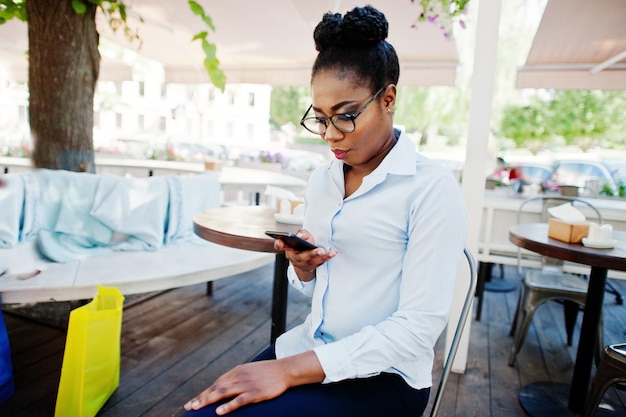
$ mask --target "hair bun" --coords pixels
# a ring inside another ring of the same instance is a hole
[[[343,19],[340,13],[326,13],[323,17],[322,21],[316,27],[314,33],[314,38],[316,50],[320,52],[331,47],[344,47],[348,46],[353,47],[366,45],[378,41],[386,39],[388,35],[388,23],[383,13],[369,5],[364,7],[357,7],[346,13]]]

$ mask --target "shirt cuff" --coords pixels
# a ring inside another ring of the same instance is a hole
[[[287,272],[287,276],[289,284],[294,288],[304,294],[308,296],[312,296],[315,284],[316,278],[314,278],[310,281],[306,282],[301,281],[297,275],[293,266],[290,265]]]

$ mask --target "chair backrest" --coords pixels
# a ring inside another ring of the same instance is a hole
[[[446,386],[459,345],[464,328],[465,323],[470,311],[472,301],[474,297],[474,289],[476,282],[476,263],[470,251],[464,247],[464,254],[469,265],[469,279],[467,293],[464,302],[456,327],[444,365],[442,373],[431,410],[430,416],[435,417],[438,413],[441,403],[441,399]]]
[[[573,205],[577,205],[586,206],[594,212],[595,218],[601,225],[603,222],[602,213],[590,202],[580,198],[568,196],[551,195],[549,196],[535,196],[525,199],[518,208],[516,225],[522,223],[522,216],[527,205],[532,202],[541,201],[542,205],[541,212],[541,222],[547,222],[550,217],[548,209],[563,204],[570,203]],[[517,247],[517,263],[518,273],[522,274],[522,251],[520,247]],[[561,261],[553,260],[550,258],[542,257],[542,264],[558,264],[563,262]]]

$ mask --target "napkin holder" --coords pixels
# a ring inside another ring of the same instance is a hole
[[[211,171],[220,172],[222,168],[222,162],[217,160],[212,160],[208,159],[204,161],[204,167],[205,171]]]
[[[273,198],[276,202],[276,213],[287,216],[298,215],[301,209],[296,210],[296,208],[304,203],[303,198],[297,196],[288,190],[277,187],[270,186],[268,185],[265,192],[266,196]]]
[[[280,214],[287,215],[295,215],[297,211],[296,208],[304,203],[304,199],[278,199],[277,202],[276,212]]]
[[[548,225],[548,237],[568,243],[580,243],[588,234],[590,225],[588,221],[578,222],[573,222],[554,218],[550,218]]]
[[[584,214],[572,206],[570,202],[562,205],[554,207],[548,209],[548,212],[554,217],[549,219],[548,224],[548,237],[568,243],[579,243],[588,235],[590,224],[585,218]]]

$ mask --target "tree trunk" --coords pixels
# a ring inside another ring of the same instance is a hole
[[[93,144],[93,107],[95,88],[99,71],[100,56],[98,50],[99,36],[96,30],[95,20],[96,6],[86,1],[87,11],[83,14],[77,14],[73,9],[69,0],[54,1],[46,0],[26,0],[26,7],[28,18],[29,52],[29,83],[30,97],[29,110],[31,134],[34,143],[33,162],[36,167],[77,171],[95,172]]]

